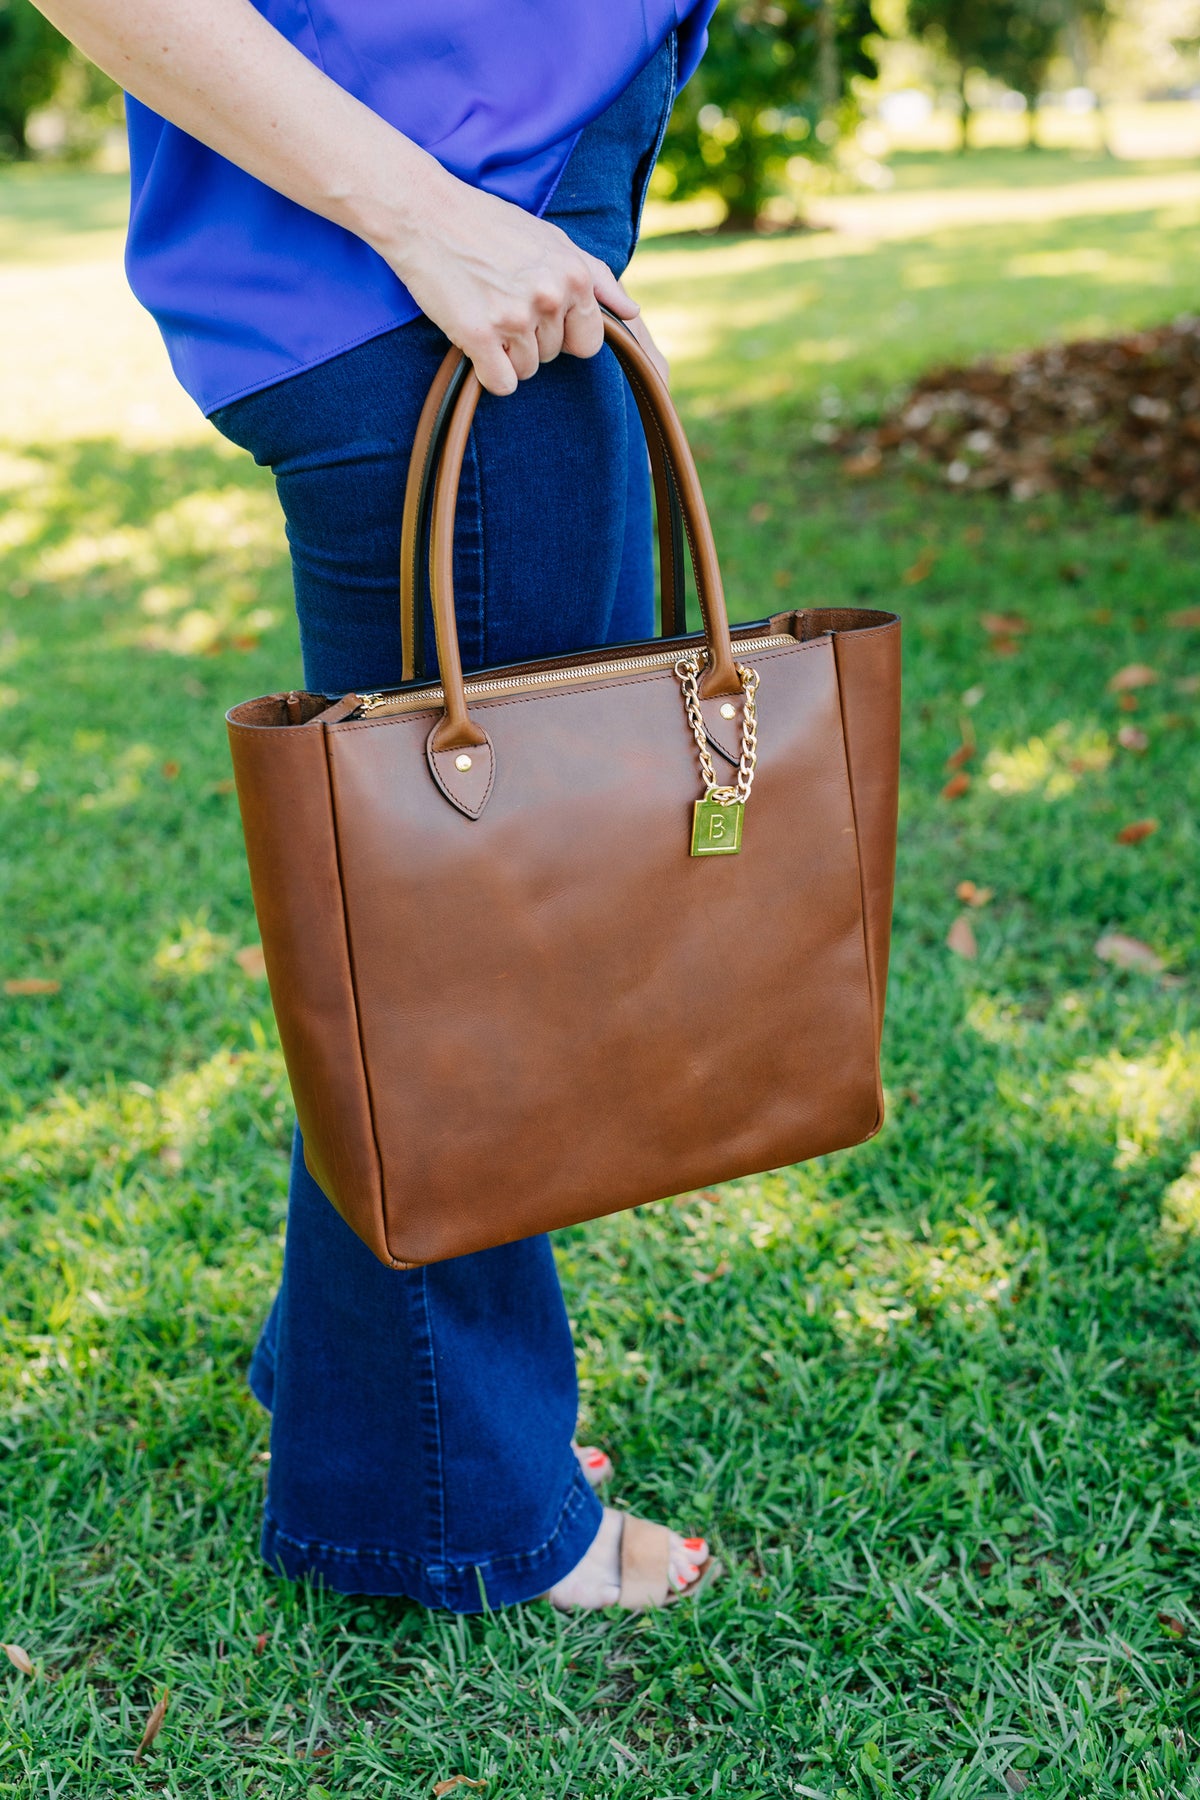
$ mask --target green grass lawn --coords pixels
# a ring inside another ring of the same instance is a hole
[[[1200,1796],[1200,1160],[1198,853],[1200,633],[1168,622],[1197,595],[1198,526],[1044,502],[1025,508],[952,494],[913,473],[850,483],[813,437],[813,425],[875,411],[895,384],[933,361],[1170,317],[1200,294],[1200,193],[1153,207],[775,239],[655,238],[631,281],[666,340],[699,455],[739,617],[812,601],[898,606],[907,627],[904,796],[883,1134],[860,1150],[561,1234],[559,1254],[580,1351],[584,1435],[612,1448],[621,1502],[709,1534],[729,1572],[700,1605],[640,1619],[560,1618],[537,1606],[467,1621],[280,1584],[255,1555],[268,1428],[242,1377],[280,1262],[290,1104],[264,986],[236,960],[256,940],[220,715],[230,702],[296,679],[288,574],[269,481],[176,400],[152,336],[119,286],[119,189],[41,173],[0,181],[0,319],[8,346],[0,387],[0,979],[58,981],[59,993],[0,997],[1,1635],[33,1658],[32,1678],[0,1662],[0,1797],[406,1800],[461,1772],[493,1800],[675,1800],[676,1796],[929,1800]],[[1094,954],[1112,930],[1150,945],[1163,969],[1119,971]],[[964,163],[923,158],[929,200],[962,192]],[[982,617],[1022,613],[1015,654],[996,655]],[[1134,662],[1156,673],[1125,711],[1107,683]],[[942,799],[949,756],[974,743],[967,794]],[[134,1764],[145,1718],[166,1687],[171,1704],[158,1742]],[[946,933],[969,909],[979,955],[954,956]],[[967,879],[995,893],[971,910],[955,894]],[[1140,818],[1158,828],[1133,846],[1116,834]]]

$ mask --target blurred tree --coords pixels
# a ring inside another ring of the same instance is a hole
[[[49,101],[55,90],[61,69],[69,54],[69,44],[28,0],[0,0],[0,155],[23,157],[28,154],[26,130],[30,112]]]
[[[1029,145],[1035,145],[1038,102],[1051,62],[1065,47],[1078,61],[1080,44],[1100,41],[1114,14],[1114,0],[908,0],[909,32],[936,47],[958,70],[962,149],[968,148],[970,112],[966,81],[972,70],[980,70],[1000,80],[1025,98]]]
[[[770,198],[780,191],[787,161],[800,154],[813,159],[827,156],[838,138],[839,113],[848,104],[851,77],[876,75],[876,66],[865,41],[879,30],[869,0],[726,0],[712,19],[708,53],[673,112],[660,161],[676,198],[714,190],[726,204],[729,227],[752,228]]]
[[[1003,51],[1011,0],[934,0],[908,0],[908,29],[912,36],[930,44],[956,69],[960,114],[960,148],[965,151],[969,146],[970,106],[967,89],[968,76],[975,70],[992,71],[993,65]]]

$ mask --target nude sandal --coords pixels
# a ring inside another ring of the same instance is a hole
[[[671,1533],[666,1526],[621,1512],[622,1526],[620,1546],[620,1584],[617,1605],[624,1610],[639,1612],[668,1605],[696,1597],[724,1573],[721,1563],[710,1555],[700,1567],[696,1579],[681,1590],[671,1590],[669,1579]]]

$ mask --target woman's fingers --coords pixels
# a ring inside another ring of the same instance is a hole
[[[557,315],[538,324],[535,332],[540,363],[552,362],[565,347],[565,325],[570,316],[569,311],[565,316]]]
[[[621,318],[630,319],[635,318],[640,310],[638,304],[626,291],[620,281],[600,259],[583,253],[591,274],[592,291],[597,301]]]
[[[588,358],[595,355],[603,345],[604,335],[603,317],[594,295],[589,294],[586,298],[570,308],[564,318],[562,348],[566,353],[579,357]]]
[[[604,343],[602,305],[626,321],[636,319],[639,309],[604,262],[583,252],[561,229],[493,196],[454,182],[425,230],[412,235],[388,256],[391,246],[378,245],[424,311],[470,358],[483,388],[502,397],[562,352],[581,357],[593,357]]]
[[[474,345],[464,343],[460,346],[470,359],[477,377],[484,390],[498,397],[505,397],[514,392],[518,385],[518,378],[509,357],[501,344],[488,339]]]
[[[501,345],[518,380],[527,380],[536,373],[542,359],[537,331],[535,330],[509,335]]]

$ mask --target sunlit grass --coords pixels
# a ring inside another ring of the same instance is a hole
[[[1058,191],[1180,174],[984,152],[978,166],[901,158],[895,198],[930,209],[1012,180],[1051,209],[1043,216],[941,222],[773,239],[657,238],[630,280],[672,353],[739,617],[812,601],[901,607],[907,640],[903,821],[886,1059],[888,1125],[862,1150],[559,1234],[558,1251],[580,1351],[581,1429],[614,1450],[621,1502],[709,1533],[730,1570],[701,1608],[638,1621],[559,1620],[536,1608],[466,1623],[275,1583],[256,1560],[267,1426],[242,1377],[278,1271],[291,1112],[256,945],[221,717],[228,703],[298,678],[284,546],[267,474],[222,444],[171,387],[161,346],[120,285],[117,186],[37,173],[0,182],[0,297],[7,347],[0,388],[0,977],[57,981],[58,992],[0,998],[0,1460],[0,1640],[25,1645],[39,1673],[6,1677],[0,1792],[48,1800],[144,1795],[404,1800],[461,1771],[494,1800],[670,1800],[687,1795],[834,1800],[1187,1800],[1196,1793],[1200,1453],[1200,1040],[1195,1001],[1200,634],[1166,622],[1194,599],[1197,526],[1048,501],[1025,507],[950,493],[917,474],[846,484],[819,439],[934,360],[1031,344],[1056,331],[1134,326],[1194,306],[1200,249],[1187,203],[1088,214]],[[1116,929],[1150,945],[1163,971],[1125,973],[1096,958],[1097,938]],[[978,956],[957,958],[945,944],[967,878],[993,895],[970,912]],[[163,1735],[143,1766],[131,1754],[163,1685],[173,1695]],[[1123,712],[1109,678],[1135,660],[1160,674]],[[1029,628],[1000,656],[980,614],[1020,611]],[[948,758],[970,740],[969,791],[944,800]],[[1160,829],[1135,847],[1115,841],[1122,824],[1152,815]],[[1148,743],[1133,755],[1116,735],[1132,715]]]

